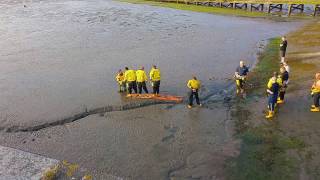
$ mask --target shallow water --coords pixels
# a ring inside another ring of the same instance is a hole
[[[157,64],[162,72],[162,90],[174,94],[184,95],[186,91],[185,82],[194,74],[200,78],[205,86],[211,86],[215,82],[209,81],[210,77],[224,78],[231,76],[240,59],[248,59],[249,63],[253,62],[257,44],[261,40],[276,36],[281,35],[293,29],[298,23],[283,23],[232,17],[219,16],[140,5],[135,5],[110,1],[94,0],[96,1],[53,1],[27,2],[25,9],[21,3],[5,4],[0,4],[0,65],[0,105],[1,119],[3,123],[13,125],[52,120],[71,115],[84,109],[113,104],[118,104],[122,102],[117,92],[117,86],[114,80],[114,75],[117,70],[126,66],[137,68],[142,65],[149,69],[152,64]]]
[[[139,5],[133,5],[116,2],[95,0],[97,1],[55,1],[27,3],[26,9],[21,4],[5,5],[1,6],[0,23],[0,49],[1,76],[0,83],[0,108],[2,119],[14,124],[19,121],[25,123],[37,121],[56,119],[81,111],[85,108],[92,108],[108,104],[116,104],[121,103],[114,80],[114,73],[125,66],[136,68],[142,65],[149,69],[152,64],[157,64],[163,72],[162,90],[175,94],[185,94],[185,81],[195,73],[205,84],[213,84],[208,79],[212,77],[224,78],[230,77],[240,58],[252,61],[256,50],[256,44],[260,40],[283,34],[294,27],[296,23],[278,23],[256,20],[218,16]]]

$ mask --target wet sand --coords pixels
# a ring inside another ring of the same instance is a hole
[[[117,112],[107,113],[104,116],[94,115],[73,123],[43,130],[36,132],[28,133],[2,134],[1,139],[2,144],[8,146],[12,146],[32,152],[43,154],[77,163],[86,168],[98,179],[102,179],[103,175],[110,174],[129,179],[169,179],[171,178],[184,179],[190,176],[196,177],[197,176],[203,179],[210,179],[223,174],[223,166],[225,158],[234,155],[237,143],[232,140],[232,123],[226,114],[228,113],[227,108],[212,109],[202,108],[197,108],[190,111],[181,105],[168,109],[166,105],[159,105],[151,107],[143,108],[138,111]],[[213,114],[217,117],[224,117],[226,118],[212,119]]]
[[[212,76],[219,79],[230,78],[240,59],[247,59],[250,65],[254,63],[259,41],[284,34],[296,28],[301,22],[282,22],[210,15],[148,6],[98,0],[96,1],[59,1],[28,4],[26,9],[20,4],[1,6],[0,21],[1,38],[5,40],[0,42],[0,69],[1,73],[0,94],[1,127],[11,127],[16,126],[27,127],[67,117],[82,111],[108,105],[126,104],[131,102],[120,97],[114,79],[114,72],[127,65],[136,68],[140,65],[145,65],[147,69],[154,63],[158,64],[163,74],[162,88],[166,93],[186,95],[185,81],[193,74],[197,74],[204,84],[202,96],[212,94],[206,100],[204,107],[187,110],[184,105],[157,105],[121,112],[111,112],[101,115],[92,115],[75,122],[31,132],[1,133],[0,144],[77,163],[86,168],[98,179],[103,179],[103,175],[110,174],[129,179],[224,179],[224,161],[227,157],[236,156],[239,143],[232,138],[234,131],[234,124],[229,116],[230,102],[223,100],[231,92],[221,93],[232,82],[220,81],[209,81]]]

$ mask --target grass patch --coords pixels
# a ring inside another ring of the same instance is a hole
[[[282,136],[273,129],[275,128],[271,126],[269,127],[261,127],[253,128],[247,131],[241,135],[242,142],[241,149],[241,154],[237,157],[233,159],[230,159],[228,170],[229,179],[233,180],[268,180],[272,179],[283,180],[292,179],[296,178],[299,167],[296,159],[292,157],[287,155],[287,151],[295,149],[301,149],[305,147],[304,143],[296,138],[287,138]]]
[[[229,8],[222,8],[214,7],[200,6],[189,4],[168,2],[164,2],[148,0],[118,0],[122,2],[127,2],[135,4],[146,4],[150,5],[163,7],[175,9],[184,10],[190,11],[207,13],[225,15],[230,15],[248,17],[264,17],[271,16],[267,14],[260,12],[251,12],[243,10],[237,10]]]
[[[144,4],[169,8],[182,10],[198,12],[208,13],[212,14],[227,15],[243,17],[249,17],[268,18],[277,20],[282,19],[281,14],[276,14],[279,16],[275,16],[266,12],[254,11],[249,11],[241,9],[226,8],[212,7],[197,5],[181,3],[170,2],[151,0],[118,0],[121,2],[126,2],[136,4]],[[299,18],[311,18],[308,16],[304,16],[298,15],[293,17],[286,17],[286,19]],[[189,1],[192,2],[194,1]]]
[[[270,39],[268,44],[265,49],[265,50],[259,57],[258,63],[254,69],[250,74],[248,78],[248,84],[251,84],[251,87],[247,87],[248,91],[248,93],[256,93],[261,92],[261,90],[266,88],[266,84],[269,78],[271,78],[273,74],[273,72],[277,71],[278,73],[279,69],[279,61],[280,63],[279,56],[279,50],[280,38],[272,38],[274,39]]]
[[[317,0],[231,0],[227,1],[230,2],[247,3],[257,3],[272,4],[276,3],[281,4],[319,4],[319,1]],[[219,1],[222,2],[224,1]]]

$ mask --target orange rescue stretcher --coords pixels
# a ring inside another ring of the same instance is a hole
[[[125,96],[128,98],[146,99],[151,99],[163,101],[171,101],[179,103],[183,101],[183,97],[181,96],[177,96],[161,94],[157,95],[151,94],[133,94]]]

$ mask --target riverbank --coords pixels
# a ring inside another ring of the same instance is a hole
[[[276,117],[271,121],[267,121],[264,117],[266,107],[265,86],[267,79],[271,76],[273,71],[278,71],[279,67],[278,48],[280,38],[272,39],[264,52],[261,56],[256,68],[249,79],[249,84],[253,84],[254,90],[250,89],[248,99],[237,104],[231,115],[235,119],[237,135],[242,141],[240,151],[240,155],[236,158],[230,159],[227,170],[229,179],[315,179],[319,177],[320,159],[319,153],[320,149],[319,141],[320,137],[317,131],[320,127],[319,118],[319,114],[309,112],[309,108],[312,102],[309,93],[315,72],[319,71],[320,25],[319,20],[305,26],[299,30],[288,34],[289,48],[287,59],[291,68],[290,79],[291,81],[287,93],[286,104],[280,105]]]
[[[242,17],[261,18],[265,18],[279,20],[279,18],[284,21],[286,21],[299,18],[300,19],[307,19],[312,18],[309,16],[303,16],[299,14],[294,15],[289,17],[281,18],[281,12],[280,14],[278,13],[270,14],[266,12],[254,11],[248,11],[241,9],[225,8],[202,6],[191,4],[180,3],[170,2],[164,2],[148,0],[118,0],[121,2],[126,2],[136,4],[145,4],[155,6],[163,7],[182,10],[198,12],[214,14],[223,15],[228,15]],[[310,4],[315,3],[313,2],[309,2]]]

